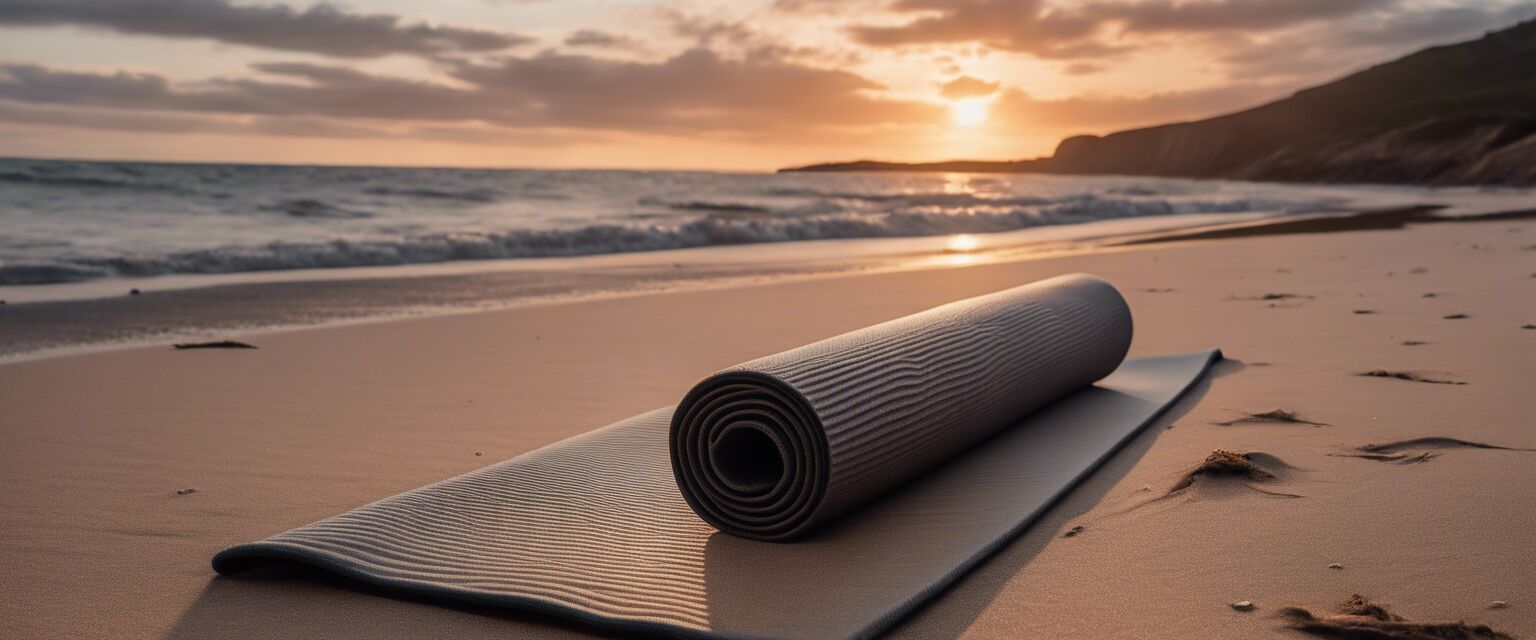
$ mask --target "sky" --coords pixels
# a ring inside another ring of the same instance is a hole
[[[1210,116],[1250,107],[1434,44],[1462,41],[1536,16],[1536,0],[435,0],[431,3],[405,0],[0,0],[0,156],[358,165],[665,168],[751,170],[838,160],[1018,159],[1049,155],[1061,138]]]

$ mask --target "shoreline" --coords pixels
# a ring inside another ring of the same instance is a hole
[[[993,234],[976,234],[977,248],[960,252],[944,247],[953,235],[890,239],[829,240],[572,257],[232,274],[209,283],[206,275],[179,280],[175,276],[92,283],[102,295],[7,304],[0,312],[0,327],[13,339],[0,347],[0,364],[238,335],[250,335],[682,291],[719,290],[774,283],[1043,259],[1065,255],[1134,250],[1144,245],[1186,241],[1357,231],[1402,229],[1411,224],[1515,220],[1536,217],[1536,209],[1449,214],[1453,207],[1438,203],[1332,214],[1236,214],[1214,223],[1194,214],[1050,226]],[[104,291],[137,284],[146,287],[142,294],[106,296]]]
[[[1201,226],[1209,221],[1207,214],[1185,214],[1036,227],[993,234],[961,234],[976,238],[976,248],[958,252],[946,246],[955,235],[884,239],[822,240],[559,258],[527,259],[233,274],[227,277],[166,277],[99,281],[66,287],[85,287],[86,295],[13,302],[19,287],[0,287],[14,299],[0,309],[0,330],[12,338],[0,347],[0,364],[96,351],[156,345],[235,333],[268,332],[476,312],[526,306],[675,291],[722,289],[765,283],[962,266],[1104,250],[1116,239]],[[1224,221],[1251,221],[1282,214],[1223,214]],[[141,295],[123,295],[129,289],[141,289]]]

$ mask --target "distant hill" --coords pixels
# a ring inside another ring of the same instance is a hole
[[[1116,174],[1285,181],[1439,184],[1536,184],[1536,21],[1528,21],[1470,42],[1430,48],[1256,108],[1213,118],[1124,131],[1103,136],[1085,135],[1064,139],[1050,158],[1002,162],[967,161],[909,164],[866,161],[808,166],[786,171],[940,171]]]

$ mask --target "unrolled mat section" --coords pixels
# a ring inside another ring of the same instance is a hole
[[[791,544],[754,541],[720,532],[699,519],[681,496],[673,477],[667,446],[671,409],[656,410],[483,469],[217,554],[213,567],[225,574],[276,561],[298,561],[401,592],[553,614],[613,630],[648,631],[699,638],[869,638],[880,633],[1021,532],[1051,504],[1194,386],[1220,354],[1213,350],[1168,357],[1127,361],[1100,383],[1062,399],[873,502]]]

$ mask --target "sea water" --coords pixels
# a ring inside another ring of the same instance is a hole
[[[45,285],[124,277],[257,272],[604,254],[814,240],[990,233],[1115,219],[1195,213],[1214,221],[1240,214],[1332,211],[1440,198],[1426,189],[1269,184],[1134,177],[911,173],[741,173],[649,171],[337,167],[0,159],[0,286]]]

